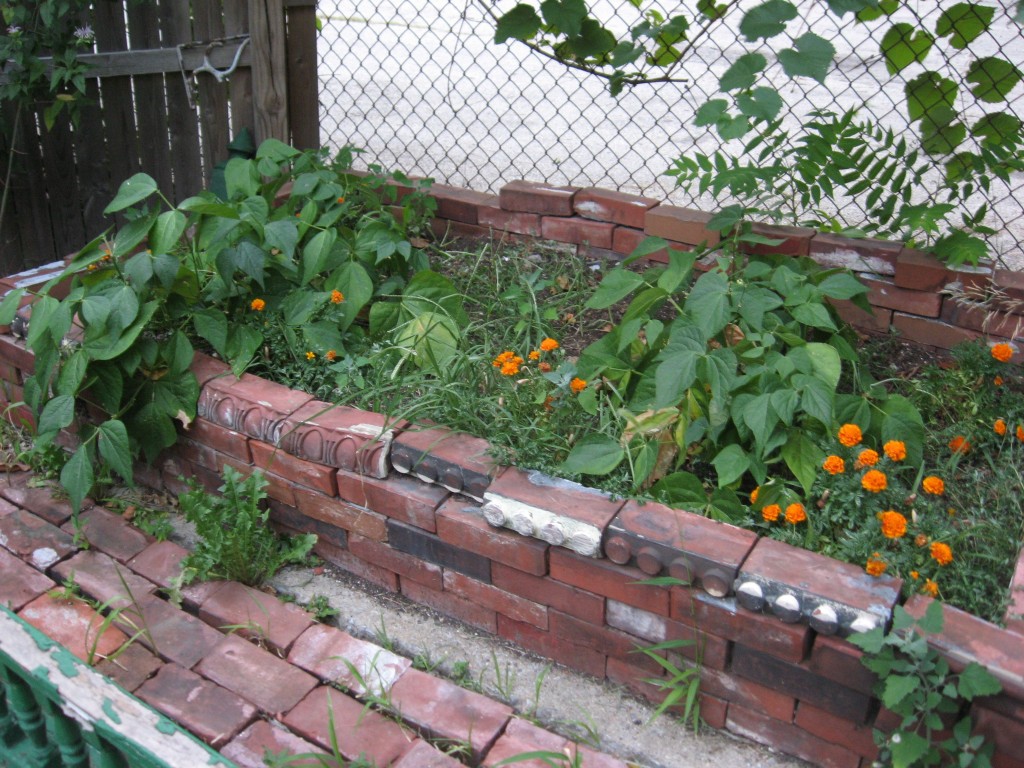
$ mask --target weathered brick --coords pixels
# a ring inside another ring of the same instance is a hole
[[[893,314],[892,310],[875,307],[869,312],[856,305],[852,301],[835,299],[829,299],[829,303],[834,307],[842,320],[863,332],[877,334],[885,334],[889,332]]]
[[[521,571],[540,576],[547,572],[547,544],[538,540],[521,536],[511,531],[492,527],[483,518],[479,509],[453,497],[444,503],[437,513],[437,532],[442,541]]]
[[[630,635],[613,628],[596,626],[553,610],[549,614],[550,634],[569,643],[574,643],[580,648],[588,648],[605,656],[613,656],[629,660],[632,664],[647,669],[651,673],[657,673],[662,669],[654,660],[639,652],[638,649],[649,644],[638,640],[635,636]]]
[[[872,694],[878,677],[860,662],[864,652],[841,638],[816,635],[810,655],[806,662],[807,669],[813,673],[838,683],[846,687],[868,695]]]
[[[901,248],[896,260],[895,267],[894,282],[897,287],[912,290],[938,292],[950,279],[946,265],[930,253],[908,248]]]
[[[446,570],[443,575],[444,590],[519,621],[532,624],[542,629],[548,629],[548,611],[546,607],[471,578],[454,570]]]
[[[260,470],[266,482],[266,492],[268,497],[293,507],[297,507],[294,491],[298,486],[289,479],[275,471]],[[209,488],[211,480],[216,483],[215,488],[219,488],[223,484],[222,477],[225,467],[230,466],[243,476],[243,480],[253,474],[256,468],[227,455],[217,453],[218,467],[211,477],[199,474],[198,478],[203,486]],[[281,465],[273,469],[285,469]],[[213,489],[210,493],[219,492]]]
[[[171,584],[180,574],[182,560],[190,554],[187,549],[171,541],[159,541],[151,544],[129,561],[127,565],[134,572],[151,582],[161,587],[168,588]]]
[[[1024,271],[1016,270],[1001,269],[997,268],[993,274],[993,280],[995,288],[1002,293],[1012,302],[1024,301]]]
[[[771,224],[760,222],[752,222],[751,227],[751,234],[782,241],[774,245],[770,245],[762,243],[740,243],[740,250],[746,253],[757,255],[777,254],[792,256],[807,256],[810,250],[811,241],[817,234],[814,229],[803,227]]]
[[[362,559],[346,549],[342,549],[323,541],[319,541],[314,547],[314,552],[326,561],[359,578],[383,588],[391,592],[399,591],[399,576],[394,572]]]
[[[131,526],[122,518],[101,507],[94,507],[78,515],[82,533],[91,546],[109,555],[123,564],[138,554],[150,544],[151,538],[138,529]],[[76,533],[74,524],[70,521],[64,524],[63,529],[72,536]]]
[[[1009,587],[1009,598],[1004,617],[1004,621],[1006,628],[1024,636],[1024,551],[1018,557],[1014,572]]]
[[[202,388],[197,405],[198,416],[226,428],[277,446],[281,436],[283,426],[288,416],[313,399],[310,395],[245,373],[241,378],[235,379],[231,376],[211,378]]]
[[[4,549],[0,549],[0,604],[16,612],[28,603],[56,586],[55,582]]]
[[[473,241],[488,240],[491,236],[492,230],[487,227],[441,218],[431,218],[429,225],[433,236],[439,240],[445,242],[453,238],[460,238]],[[514,238],[516,235],[507,235],[508,238]]]
[[[85,601],[73,598],[67,600],[45,593],[24,606],[19,612],[21,618],[38,629],[50,638],[63,645],[78,658],[94,663],[111,655],[126,643],[129,637],[115,627],[104,624],[104,618]]]
[[[134,637],[137,643],[167,660],[190,669],[223,640],[223,634],[197,618],[153,595],[147,595],[123,609],[116,622],[118,627]]]
[[[414,478],[393,472],[387,479],[377,479],[337,470],[338,495],[345,500],[391,518],[403,521],[432,532],[436,530],[435,516],[437,508],[450,494],[442,486],[425,484]]]
[[[623,255],[630,255],[642,242],[648,235],[641,229],[636,229],[620,226],[613,231],[612,250],[618,254]]]
[[[310,757],[289,762],[289,766],[320,766],[324,764],[317,756],[327,757],[327,753],[311,743],[293,734],[278,723],[271,721],[259,720],[246,729],[220,750],[221,755],[230,760],[240,768],[264,768],[266,764],[264,757],[268,751],[273,754],[298,755],[310,755]]]
[[[821,265],[830,268],[844,268],[859,272],[865,272],[883,275],[894,275],[896,261],[902,249],[901,244],[882,240],[852,238],[830,233],[821,232],[815,235],[810,242],[808,255]]]
[[[502,615],[497,615],[497,633],[500,637],[562,664],[600,679],[605,675],[606,655],[587,647],[580,647],[573,640],[560,637],[549,631],[540,630],[532,625],[514,621]]]
[[[72,509],[70,503],[65,499],[58,499],[54,497],[52,488],[45,486],[29,486],[25,484],[29,475],[25,475],[20,483],[15,480],[8,482],[9,478],[0,478],[0,494],[5,499],[15,505],[23,508],[53,525],[59,526],[66,522],[72,515]],[[91,507],[93,502],[87,500],[83,504],[83,511]]]
[[[689,245],[705,244],[712,248],[720,242],[721,236],[719,232],[707,229],[707,225],[713,218],[712,214],[692,209],[667,205],[661,205],[648,211],[645,217],[644,227],[646,234]]]
[[[609,626],[647,641],[651,644],[659,644],[668,641],[683,641],[681,645],[672,652],[692,660],[699,657],[704,666],[716,669],[725,669],[729,659],[730,643],[723,638],[700,630],[691,625],[681,623],[610,599],[607,604],[607,621]]]
[[[855,723],[802,701],[798,705],[794,722],[796,726],[828,742],[842,746],[865,758],[873,760],[877,757],[878,751],[873,738],[873,729],[867,725]]]
[[[253,637],[264,641],[275,650],[286,651],[298,636],[313,623],[311,615],[295,604],[283,603],[271,595],[235,582],[225,582],[222,587],[211,594],[200,606],[200,618],[213,626],[223,629],[230,628],[245,637]]]
[[[490,583],[490,563],[486,558],[468,551],[458,546],[454,546],[433,535],[413,527],[392,520],[388,522],[389,542],[394,549],[441,566],[458,571],[486,583]]]
[[[10,510],[7,505],[6,514],[0,515],[0,544],[5,548],[40,570],[45,570],[61,559],[74,552],[75,548],[72,536],[31,513],[21,509]]]
[[[492,634],[497,633],[497,622],[499,615],[493,610],[449,592],[438,590],[414,581],[401,579],[401,593],[414,602],[428,607]]]
[[[201,388],[215,378],[235,378],[231,373],[230,366],[223,361],[201,352],[195,352],[190,369],[196,377],[198,383]]]
[[[158,671],[164,663],[158,658],[135,641],[120,650],[113,659],[105,659],[96,666],[97,671],[114,681],[128,692],[133,692]]]
[[[297,458],[264,442],[252,440],[250,446],[254,464],[267,472],[273,473],[297,484],[303,485],[324,494],[332,496],[336,493],[335,469],[323,465]]]
[[[419,739],[414,742],[412,746],[397,762],[393,764],[392,768],[459,768],[464,764],[439,750],[426,741]]]
[[[402,577],[403,585],[407,579],[438,591],[442,590],[442,570],[440,566],[432,562],[425,561],[417,555],[396,550],[386,544],[351,533],[349,537],[349,549],[353,555],[373,565],[395,573]]]
[[[950,279],[961,284],[962,290],[977,294],[985,294],[990,291],[994,276],[994,266],[991,261],[982,259],[977,265],[963,264],[949,267]]]
[[[297,410],[287,418],[282,428],[281,447],[291,455],[318,464],[379,478],[386,478],[388,470],[387,457],[393,437],[392,420],[387,416],[347,406],[340,406],[320,401],[311,401]]]
[[[1024,754],[1020,748],[1024,741],[1024,721],[1012,719],[984,707],[976,703],[971,710],[975,725],[974,733],[983,735],[988,743],[995,744],[996,752],[992,764],[994,768],[1019,768],[1024,765]]]
[[[504,210],[498,205],[482,205],[477,209],[478,225],[512,233],[539,237],[541,233],[540,224],[540,216],[536,213],[510,211]]]
[[[649,577],[635,568],[617,565],[608,561],[594,560],[554,547],[549,554],[550,576],[557,581],[662,615],[669,616],[669,592],[664,587],[647,585],[638,583]]]
[[[427,194],[437,201],[437,217],[475,225],[478,221],[478,211],[480,207],[498,205],[498,196],[443,184],[432,184]]]
[[[927,317],[938,317],[943,303],[943,298],[941,294],[935,291],[927,291],[911,290],[898,287],[893,281],[882,278],[865,275],[861,275],[860,280],[868,289],[868,301],[874,306],[897,310],[911,314]]]
[[[586,218],[642,229],[645,225],[645,217],[648,210],[658,205],[658,200],[637,195],[593,187],[578,190],[574,199],[574,209],[575,213]]]
[[[980,333],[960,328],[943,321],[917,317],[899,312],[895,312],[893,316],[893,325],[903,338],[910,341],[942,349],[951,349],[958,344],[965,341],[971,341],[980,337]]]
[[[774,719],[787,723],[791,722],[796,704],[794,697],[786,693],[773,689],[754,681],[745,679],[727,672],[706,668],[700,668],[701,690],[731,703],[737,703],[745,707],[754,709]]]
[[[411,666],[411,661],[370,642],[358,639],[338,629],[315,623],[296,640],[288,656],[289,663],[299,666],[327,682],[338,684],[360,696],[370,693],[380,696],[387,694],[395,683]]]
[[[791,724],[782,722],[736,704],[731,704],[729,708],[726,727],[729,731],[802,758],[821,768],[857,768],[860,764],[860,756],[844,747],[829,743]]]
[[[589,244],[599,248],[611,249],[614,224],[594,221],[580,217],[543,216],[541,220],[541,233],[544,238],[564,243]]]
[[[0,334],[0,358],[8,362],[21,371],[23,378],[33,373],[35,358],[33,353],[27,348],[23,339],[17,339],[5,334]]]
[[[538,603],[546,605],[593,624],[599,625],[604,623],[604,598],[593,593],[567,585],[549,578],[532,575],[504,565],[498,562],[493,562],[491,567],[492,583],[498,588],[521,596]]]
[[[270,520],[275,524],[300,534],[307,533],[316,534],[318,542],[325,541],[342,548],[347,547],[347,533],[344,529],[303,514],[296,508],[273,499],[269,501]],[[336,498],[332,501],[339,502]]]
[[[1021,339],[1024,343],[1024,316],[1005,312],[973,302],[946,299],[943,305],[941,319],[956,326],[982,332],[989,336],[1003,337],[1007,339]],[[1014,362],[1021,362],[1022,358],[1019,351]]]
[[[514,180],[504,185],[499,193],[500,208],[507,211],[535,213],[544,215],[571,216],[573,212],[573,198],[578,188],[567,186],[559,187],[521,180]]]
[[[347,502],[336,497],[328,497],[318,493],[297,488],[295,494],[299,512],[303,515],[328,525],[380,541],[387,540],[387,518],[365,508]]]
[[[190,439],[198,443],[209,446],[215,450],[232,456],[249,464],[252,460],[248,444],[248,437],[234,430],[221,426],[203,418],[197,418],[192,423],[187,432]]]

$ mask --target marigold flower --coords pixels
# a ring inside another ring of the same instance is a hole
[[[953,561],[953,554],[951,549],[947,544],[940,542],[933,542],[930,548],[930,556],[941,566],[945,566],[949,564]]]
[[[878,514],[878,518],[881,523],[881,531],[886,538],[893,539],[897,539],[901,538],[905,535],[907,527],[907,521],[905,516],[900,513],[893,510],[888,510]]]
[[[551,371],[552,367],[550,363],[545,362],[541,361],[543,362],[538,363],[538,370],[543,373],[547,373]]]
[[[780,505],[776,504],[771,504],[765,506],[761,511],[762,517],[767,523],[776,522],[780,516],[782,512]]]
[[[345,198],[344,196],[339,196],[336,200],[337,204],[341,204],[345,202]]]
[[[1007,430],[1007,425],[1004,419],[997,419],[993,425],[993,429],[997,435],[1002,436],[1006,434]]]
[[[316,357],[316,353],[312,351],[307,351],[305,354],[307,360],[314,360]]]
[[[879,454],[874,449],[864,449],[857,455],[857,464],[861,467],[866,467],[875,466],[879,460]]]
[[[250,306],[251,310],[259,312],[263,311],[266,305],[265,301],[260,298],[256,298],[251,301]]]
[[[934,598],[938,596],[938,587],[937,582],[927,578],[922,588],[922,592]]]
[[[967,439],[963,436],[958,435],[949,441],[948,446],[953,453],[958,453],[965,454],[969,452],[971,448],[970,444]]]
[[[907,454],[905,443],[901,441],[891,440],[884,444],[883,449],[887,457],[891,460],[895,462],[901,461],[905,459]]]
[[[529,360],[534,361],[538,360],[540,356],[540,351],[536,350],[531,350],[528,354]]]
[[[845,469],[845,463],[843,459],[836,455],[830,455],[823,461],[823,469],[830,474],[835,475],[844,473]]]
[[[923,548],[928,542],[928,537],[924,534],[916,534],[914,541],[916,547]]]
[[[522,362],[521,358],[516,357],[511,360],[509,360],[502,364],[500,368],[500,373],[505,376],[512,376],[518,374],[520,370],[520,366]]]
[[[927,493],[933,495],[942,495],[944,492],[944,481],[940,478],[936,476],[926,476],[922,482],[922,489]]]
[[[1024,426],[1018,425],[1015,431],[1015,436],[1019,441],[1024,442]]]
[[[585,389],[587,385],[587,381],[578,377],[574,377],[570,382],[569,387],[572,392],[576,394],[581,393]]]
[[[331,303],[336,304],[342,303],[344,300],[344,296],[342,292],[338,290],[332,290],[330,298]]]
[[[859,444],[862,439],[862,432],[859,426],[849,423],[841,426],[838,432],[838,438],[840,443],[846,447],[853,447]]]
[[[861,478],[861,484],[864,489],[873,493],[879,493],[887,488],[887,477],[883,472],[876,470],[870,470]]]
[[[870,576],[877,577],[882,575],[886,569],[887,565],[884,560],[881,559],[878,552],[874,552],[872,556],[867,559],[865,570]]]
[[[1000,376],[995,376],[993,380],[993,382],[994,386],[999,387],[1003,386],[1004,382],[1003,378]]]
[[[919,572],[915,570],[911,570],[909,574],[912,579],[917,580],[919,577]]]
[[[800,503],[793,503],[787,506],[785,513],[786,522],[794,525],[806,521],[807,517],[804,505]]]
[[[560,346],[559,341],[549,337],[542,340],[540,344],[540,350],[545,352],[557,350]]]
[[[548,411],[552,410],[553,408],[554,397],[550,395],[545,398],[543,405],[544,409]]]
[[[1013,348],[1010,344],[1004,343],[997,343],[991,347],[990,352],[992,357],[996,360],[1004,363],[1008,362],[1012,359],[1014,352]]]
[[[325,352],[325,357],[328,361],[332,362],[337,359],[337,352],[332,349]]]
[[[760,486],[757,486],[751,491],[750,496],[750,501],[751,505],[756,504],[759,494],[760,490]]]

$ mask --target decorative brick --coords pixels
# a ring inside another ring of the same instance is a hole
[[[181,561],[190,554],[187,549],[171,541],[159,541],[151,544],[129,561],[127,565],[134,572],[151,582],[163,588],[169,588],[174,580],[178,578],[181,572]]]
[[[759,243],[740,242],[740,249],[745,253],[757,255],[777,254],[791,256],[805,256],[809,255],[811,239],[817,235],[816,230],[804,227],[771,224],[760,222],[752,222],[751,227],[751,234],[782,241],[774,245]]]
[[[895,267],[894,282],[897,287],[912,290],[938,292],[950,279],[946,265],[930,253],[908,248],[901,248],[897,256]]]
[[[330,467],[297,458],[264,442],[253,440],[250,443],[254,464],[268,473],[273,473],[288,481],[306,486],[326,495],[334,495],[336,488],[335,478],[336,470]]]
[[[399,578],[397,574],[387,569],[366,561],[347,550],[341,549],[323,541],[319,541],[314,547],[314,551],[319,557],[352,575],[382,588],[390,592],[399,592]]]
[[[892,310],[873,307],[871,312],[865,310],[848,300],[828,299],[829,303],[835,308],[838,315],[845,322],[863,332],[877,334],[888,334],[892,322],[893,314]]]
[[[419,739],[414,742],[412,746],[391,768],[460,768],[463,764],[437,749],[428,742]]]
[[[309,755],[308,758],[287,762],[291,766],[323,766],[324,762],[317,757],[321,756],[326,757],[327,753],[309,742],[295,735],[279,724],[273,721],[259,720],[246,729],[220,750],[221,755],[234,763],[239,768],[265,768],[266,764],[264,757],[267,752],[277,755]]]
[[[347,761],[362,757],[380,766],[389,766],[411,748],[414,737],[406,733],[400,725],[378,713],[364,708],[362,704],[336,690],[321,686],[315,689],[298,704],[283,720],[284,724],[301,736],[330,750],[333,740],[337,743],[339,751]],[[333,736],[331,727],[333,717]]]
[[[669,616],[669,592],[664,587],[640,584],[647,576],[636,568],[617,565],[609,561],[589,559],[561,549],[552,549],[549,554],[550,577],[557,581],[589,591],[661,615]]]
[[[187,432],[188,436],[192,441],[207,446],[245,462],[250,463],[252,459],[248,444],[248,437],[234,430],[224,427],[202,418],[197,418],[192,423]]]
[[[537,471],[527,472],[510,467],[496,479],[485,494],[484,517],[493,526],[510,528],[521,534],[538,538],[551,544],[593,557],[599,556],[602,532],[622,506],[621,500],[617,501],[603,493],[575,483],[551,477]]]
[[[427,194],[437,201],[437,217],[475,225],[478,221],[478,211],[481,206],[496,206],[499,200],[498,196],[443,184],[432,184]]]
[[[866,725],[853,723],[846,719],[801,701],[798,706],[794,724],[806,731],[826,741],[846,748],[865,758],[873,760],[878,756],[878,749],[874,742],[872,728]]]
[[[107,658],[100,662],[96,667],[97,671],[114,681],[128,692],[133,692],[158,671],[163,664],[160,659],[137,643],[133,642],[120,650],[113,659]]]
[[[437,483],[453,493],[463,493],[480,500],[493,479],[501,469],[488,454],[490,446],[486,440],[469,435],[437,427],[424,428],[411,427],[405,429],[395,438],[390,455],[392,466],[401,473],[411,473],[426,483]]]
[[[264,641],[271,647],[280,651],[286,651],[298,636],[313,623],[312,616],[295,604],[283,603],[271,595],[235,582],[225,582],[222,587],[211,594],[200,606],[199,617],[213,626],[223,629],[230,628],[244,637],[253,637]]]
[[[480,759],[494,743],[512,716],[512,708],[482,695],[462,688],[454,683],[427,674],[415,669],[409,669],[395,684],[391,690],[391,702],[396,711],[401,713],[402,719],[424,730],[433,737],[469,742],[475,759]]]
[[[420,583],[413,581],[401,579],[401,593],[413,602],[426,606],[491,634],[496,634],[498,630],[497,620],[501,617],[495,611],[451,593],[433,589]]]
[[[216,378],[225,378],[230,377],[231,381],[237,379],[232,375],[230,366],[223,361],[201,352],[195,352],[190,369],[196,377],[200,388],[204,387],[207,383]]]
[[[667,569],[670,575],[688,584],[699,583],[712,595],[723,597],[729,593],[741,564],[757,540],[755,533],[656,503],[628,501],[606,529],[604,548],[607,557],[619,565],[634,564],[648,576],[656,576]]]
[[[388,523],[389,539],[391,547],[398,551],[414,556],[424,561],[452,569],[486,583],[490,583],[490,563],[486,558],[445,542],[433,535],[391,519]]]
[[[951,349],[961,342],[972,341],[980,337],[980,333],[960,328],[942,321],[917,317],[912,315],[895,312],[893,318],[893,324],[896,329],[906,340],[942,349]]]
[[[867,301],[874,306],[896,310],[926,317],[938,317],[943,303],[943,297],[939,292],[911,290],[900,288],[891,280],[869,275],[859,275],[860,280],[868,289]]]
[[[484,519],[479,508],[471,506],[453,497],[443,504],[437,514],[437,533],[441,539],[451,545],[482,556],[488,559],[537,576],[543,576],[547,570],[547,544],[537,540],[523,537],[511,531],[492,527]]]
[[[56,576],[63,580],[72,580],[90,597],[113,608],[123,608],[139,601],[155,590],[155,585],[132,572],[128,567],[120,564],[105,554],[91,550],[86,550],[78,553],[71,558],[60,562],[53,570]]]
[[[10,477],[0,477],[0,494],[5,499],[13,504],[23,508],[53,525],[59,526],[69,520],[72,514],[71,504],[65,499],[54,498],[53,491],[50,487],[27,486],[25,483],[30,475],[21,475],[21,481],[14,480]],[[83,511],[91,507],[93,502],[87,500],[83,505]]]
[[[532,575],[494,561],[491,567],[492,583],[498,588],[551,607],[592,624],[600,625],[604,623],[604,598],[593,593],[546,578]]]
[[[580,217],[558,217],[546,216],[541,218],[541,231],[544,238],[554,240],[559,242],[581,244],[586,243],[599,248],[611,249],[614,224],[594,221]]]
[[[499,194],[500,207],[507,211],[532,213],[559,216],[571,216],[573,212],[573,201],[577,188],[569,186],[554,186],[522,180],[514,180],[503,186]]]
[[[343,529],[336,526],[302,514],[297,508],[271,499],[269,505],[270,519],[275,525],[286,528],[289,535],[312,533],[317,537],[317,542],[325,541],[337,547],[343,548],[347,546],[347,532]],[[332,500],[338,502],[336,498]]]
[[[590,648],[578,646],[573,640],[560,637],[549,631],[540,630],[532,625],[514,621],[502,615],[497,615],[497,634],[504,639],[569,667],[600,679],[605,675],[606,655]]]
[[[82,533],[91,546],[109,555],[120,562],[125,563],[149,545],[152,539],[138,529],[131,526],[122,518],[101,507],[93,507],[92,509],[82,512],[79,517]],[[75,532],[74,524],[70,521],[64,524],[63,529],[73,536]]]
[[[153,595],[146,595],[123,610],[116,622],[118,627],[136,637],[136,642],[165,659],[190,669],[223,640],[222,634],[197,618]]]
[[[320,624],[313,624],[294,642],[287,661],[302,668],[327,682],[340,685],[361,697],[370,692],[378,696],[387,694],[395,683],[411,666],[410,661],[372,643],[358,639],[338,629]]]
[[[275,715],[290,710],[318,684],[316,678],[272,654],[234,635],[230,635],[205,656],[196,668],[196,672],[251,702],[263,711]]]
[[[255,707],[240,697],[186,669],[174,664],[165,664],[159,671],[156,676],[144,683],[134,694],[192,732],[204,741],[215,747],[223,746],[251,723],[257,714]]]
[[[854,752],[838,745],[831,744],[795,726],[775,720],[758,712],[734,704],[729,707],[726,729],[736,734],[800,757],[821,768],[858,768],[861,757]]]
[[[883,275],[894,275],[898,256],[903,249],[902,244],[868,238],[864,239],[852,238],[830,233],[817,233],[810,242],[808,255],[823,267],[849,269],[856,272],[865,272]]]
[[[72,536],[31,513],[21,509],[12,509],[8,504],[5,509],[6,514],[0,515],[0,544],[39,570],[45,570],[63,558],[74,552],[75,548]]]
[[[352,504],[336,497],[331,497],[297,488],[295,492],[295,497],[300,513],[310,519],[372,539],[383,541],[387,539],[387,518],[363,507]]]
[[[349,549],[353,555],[368,563],[395,573],[402,577],[403,587],[407,580],[418,583],[437,591],[442,589],[442,570],[439,565],[425,561],[417,555],[412,555],[394,549],[386,544],[351,533],[349,537]]]
[[[0,604],[16,612],[28,603],[56,586],[52,580],[5,550],[0,549]]]
[[[114,626],[104,626],[104,617],[84,601],[74,598],[67,600],[44,593],[18,611],[21,618],[38,629],[50,638],[63,645],[78,658],[94,663],[109,656],[121,647],[129,638]]]
[[[316,463],[378,478],[385,478],[388,472],[387,457],[394,434],[390,426],[392,421],[387,416],[346,406],[341,406],[319,401],[310,401],[287,418],[282,428],[281,446],[287,452],[301,459]]]
[[[380,514],[406,522],[432,532],[436,530],[434,518],[437,508],[448,497],[448,491],[440,486],[424,484],[414,478],[395,473],[383,480],[337,470],[338,496],[357,505],[366,507]]]
[[[532,624],[541,629],[548,629],[548,611],[546,607],[471,578],[453,570],[446,570],[443,575],[443,584],[446,591],[519,621]]]
[[[502,209],[499,205],[482,205],[477,208],[478,225],[488,227],[506,232],[539,237],[541,233],[540,222],[540,216],[536,213],[507,211]]]
[[[287,418],[312,399],[311,395],[245,373],[241,378],[225,377],[213,378],[203,386],[197,404],[198,416],[226,428],[273,445],[278,445]]]
[[[658,200],[626,193],[592,187],[579,190],[574,197],[574,212],[585,218],[618,224],[641,229],[645,226],[645,218],[647,211],[660,204]]]
[[[719,232],[707,229],[707,224],[714,218],[712,214],[688,208],[666,205],[660,205],[648,211],[645,217],[644,229],[647,235],[656,236],[687,245],[696,245],[705,244],[709,247],[714,247],[720,242],[721,236]]]

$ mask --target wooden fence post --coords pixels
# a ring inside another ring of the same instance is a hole
[[[316,17],[316,0],[285,0],[287,11],[287,80],[289,123],[291,128],[291,140],[294,146],[300,149],[320,149],[319,114],[319,88]]]
[[[276,138],[287,143],[289,139],[284,0],[248,0],[251,44],[254,52],[252,67],[255,128],[257,144],[268,138]]]

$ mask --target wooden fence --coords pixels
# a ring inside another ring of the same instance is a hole
[[[180,201],[208,185],[213,166],[227,157],[227,144],[245,127],[257,142],[272,136],[305,148],[319,145],[315,0],[153,0],[146,2],[98,0],[91,23],[96,37],[96,53],[86,57],[92,65],[88,81],[88,102],[81,106],[76,126],[62,115],[50,131],[43,128],[42,109],[20,121],[20,130],[13,137],[14,109],[3,108],[0,154],[5,169],[11,140],[16,153],[7,213],[0,225],[0,274],[63,258],[113,224],[102,212],[123,180],[140,171],[152,175],[169,199]],[[222,81],[209,72],[193,73],[206,62],[221,72],[231,66],[242,47],[236,70]]]

